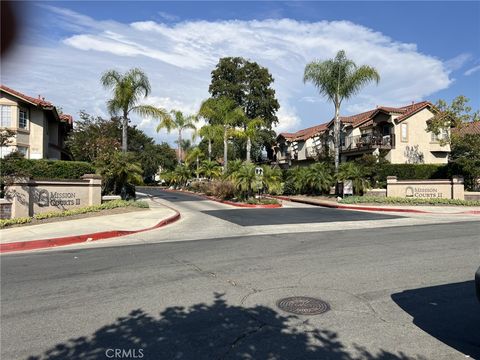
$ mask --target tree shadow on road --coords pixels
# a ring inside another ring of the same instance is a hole
[[[475,296],[474,280],[464,282],[407,290],[391,295],[392,299],[405,311],[413,317],[413,323],[426,332],[446,344],[475,359],[480,359],[480,305]]]
[[[221,294],[216,294],[213,304],[196,304],[188,308],[178,307],[170,307],[161,313],[159,318],[153,317],[139,309],[131,312],[128,316],[119,318],[113,323],[100,328],[90,337],[75,338],[59,344],[39,356],[33,356],[28,359],[73,360],[114,359],[115,349],[123,350],[123,358],[200,360],[205,359],[302,359],[354,360],[358,359],[373,360],[402,360],[413,359],[402,353],[396,354],[381,350],[374,354],[359,346],[354,349],[355,354],[351,354],[339,340],[337,334],[331,331],[318,329],[306,332],[295,330],[288,326],[288,322],[296,317],[282,315],[270,308],[262,306],[246,307],[228,305]]]

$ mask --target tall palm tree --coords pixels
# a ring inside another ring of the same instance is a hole
[[[141,98],[146,98],[151,91],[150,83],[147,76],[141,69],[134,68],[122,74],[115,70],[107,70],[101,77],[101,82],[105,89],[113,89],[113,98],[107,101],[107,109],[113,115],[121,114],[122,126],[122,151],[126,152],[128,148],[128,142],[127,133],[129,118],[129,114],[132,113],[142,116],[162,117],[167,113],[164,109],[155,107],[151,105],[146,105],[138,104]]]
[[[211,160],[212,148],[212,142],[223,137],[223,130],[221,126],[217,125],[209,125],[207,124],[200,128],[199,133],[200,137],[208,141],[208,159]]]
[[[264,126],[264,121],[260,118],[256,118],[254,119],[248,120],[244,130],[244,135],[246,138],[246,162],[251,162],[251,153],[252,139],[258,137],[258,133],[261,127]]]
[[[203,151],[197,146],[195,147],[190,149],[187,153],[185,159],[185,161],[187,165],[192,164],[194,161],[196,164],[196,175],[198,180],[201,171],[200,170],[200,160],[204,155]]]
[[[239,132],[235,129],[245,117],[243,110],[232,100],[224,97],[218,98],[210,98],[203,102],[199,111],[199,115],[209,120],[209,123],[213,125],[218,125],[222,127],[223,131],[224,153],[224,158],[223,171],[226,172],[228,164],[228,139],[234,136],[238,136]]]
[[[304,82],[312,82],[317,88],[320,94],[326,97],[334,103],[335,109],[334,132],[335,166],[335,172],[338,172],[340,153],[340,108],[343,100],[350,98],[359,92],[364,86],[373,81],[379,83],[380,77],[376,69],[366,65],[358,66],[351,60],[346,57],[345,52],[342,50],[337,53],[335,58],[324,61],[314,61],[306,65],[304,73]]]
[[[178,138],[177,142],[178,146],[178,163],[180,164],[182,160],[182,132],[187,129],[197,130],[195,124],[197,120],[197,117],[193,115],[184,115],[181,111],[175,110],[170,111],[171,116],[164,116],[160,118],[160,122],[156,129],[157,132],[164,128],[165,128],[169,134],[174,129],[178,131]]]

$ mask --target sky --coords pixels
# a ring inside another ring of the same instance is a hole
[[[376,67],[381,77],[379,85],[371,84],[343,104],[341,114],[348,115],[372,109],[378,105],[403,106],[415,101],[444,99],[449,101],[459,95],[464,95],[471,99],[470,105],[475,109],[480,109],[480,1],[375,2],[259,1],[174,2],[162,1],[137,2],[129,1],[61,1],[47,2],[22,2],[23,30],[14,50],[1,61],[1,83],[32,96],[41,95],[78,119],[80,109],[97,116],[108,116],[105,105],[112,93],[101,86],[99,79],[104,70],[113,69],[123,72],[137,66],[145,71],[152,85],[152,93],[143,103],[195,113],[208,94],[211,72],[222,56],[240,56],[257,62],[268,69],[275,80],[273,86],[280,104],[277,132],[297,130],[329,121],[334,113],[333,105],[319,95],[314,86],[303,83],[303,72],[307,62],[332,58],[341,49],[359,65],[367,64]],[[155,133],[156,119],[132,117],[132,122],[156,140],[173,143],[175,134]]]

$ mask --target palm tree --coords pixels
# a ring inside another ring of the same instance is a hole
[[[210,98],[203,102],[199,111],[199,115],[209,120],[209,123],[213,125],[217,125],[221,126],[223,131],[224,153],[224,158],[223,171],[227,172],[228,160],[227,152],[228,150],[228,139],[234,136],[238,136],[239,132],[234,128],[246,117],[243,111],[233,100],[223,97],[218,98]]]
[[[263,174],[261,178],[262,186],[267,192],[271,194],[275,194],[280,193],[282,186],[282,173],[281,169],[277,166],[272,167],[268,165],[263,165]]]
[[[251,163],[244,163],[237,172],[233,173],[232,176],[234,182],[237,189],[241,191],[242,193],[247,199],[253,195],[254,185],[258,182],[258,177],[256,173],[256,166]]]
[[[221,168],[216,161],[208,160],[204,160],[200,168],[200,173],[204,175],[207,179],[212,179],[220,177],[222,171]]]
[[[104,88],[108,88],[113,90],[113,98],[107,102],[108,111],[113,115],[121,114],[122,126],[122,151],[126,152],[128,148],[128,144],[127,131],[129,119],[129,114],[132,113],[142,116],[163,117],[166,113],[165,109],[158,108],[151,105],[139,105],[138,103],[142,97],[146,98],[151,91],[151,87],[147,75],[140,69],[134,68],[127,71],[124,75],[114,70],[107,70],[101,77],[101,82]]]
[[[331,173],[331,169],[326,164],[322,163],[317,163],[310,166],[307,170],[305,177],[305,182],[308,188],[315,192],[329,192],[331,186],[334,180],[334,178]]]
[[[243,163],[243,161],[239,159],[235,159],[235,160],[229,162],[228,165],[227,172],[224,174],[228,177],[226,178],[231,178],[233,174],[235,174],[241,167]]]
[[[223,129],[221,126],[217,125],[208,125],[208,124],[199,129],[199,136],[208,141],[208,159],[211,160],[212,148],[212,142],[216,140],[217,139],[221,139],[223,134]]]
[[[195,124],[197,120],[197,116],[191,115],[185,116],[181,111],[175,110],[170,111],[171,116],[164,116],[160,118],[160,122],[156,129],[157,132],[164,128],[166,129],[168,133],[175,129],[178,131],[178,137],[177,141],[178,147],[178,163],[180,164],[182,160],[182,132],[187,129],[197,130]]]
[[[247,139],[246,144],[246,162],[251,162],[251,149],[252,143],[251,145],[252,140],[258,136],[258,132],[260,128],[264,125],[264,121],[260,118],[256,118],[254,119],[248,120],[247,124],[244,131],[244,135]]]
[[[197,146],[198,147],[191,148],[188,152],[185,158],[185,161],[187,165],[192,164],[194,161],[196,164],[196,174],[198,180],[200,173],[200,163],[199,165],[200,160],[204,155],[204,154],[201,149]]]
[[[303,193],[307,188],[306,181],[307,171],[308,171],[306,167],[302,167],[296,166],[289,169],[287,175],[288,180],[292,182],[296,193]]]
[[[353,189],[355,194],[362,194],[365,189],[369,187],[369,181],[367,180],[367,176],[365,172],[363,167],[359,165],[352,162],[347,162],[340,165],[339,170],[337,174],[337,180],[340,181],[351,180],[353,185]]]
[[[183,164],[178,164],[173,172],[173,181],[181,187],[185,187],[189,179],[190,180],[192,176],[192,170],[187,166]]]
[[[341,50],[337,54],[335,58],[324,61],[314,61],[306,65],[304,73],[304,82],[312,82],[317,88],[320,94],[326,97],[335,104],[334,132],[335,164],[335,172],[338,172],[340,156],[340,107],[343,100],[348,99],[355,95],[366,85],[372,81],[379,82],[380,77],[375,68],[365,65],[359,67],[351,60],[346,57],[345,51]]]

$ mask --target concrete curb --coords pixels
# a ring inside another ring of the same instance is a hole
[[[301,203],[318,206],[326,207],[331,208],[352,210],[373,211],[393,212],[410,213],[436,214],[443,215],[480,215],[480,211],[474,210],[461,212],[449,213],[441,213],[423,210],[412,209],[384,207],[364,206],[352,206],[348,205],[336,204],[324,201],[313,201],[297,199],[281,196],[269,196],[281,200]]]
[[[169,207],[171,210],[175,211],[175,214],[150,227],[138,230],[115,230],[79,235],[54,238],[48,239],[24,241],[22,242],[16,242],[0,244],[0,253],[6,253],[22,251],[33,250],[69,245],[79,243],[95,241],[139,233],[163,227],[180,219],[181,215],[177,210]]]
[[[211,196],[200,194],[194,192],[183,190],[166,189],[162,189],[163,191],[172,192],[177,192],[184,193],[199,197],[205,199],[225,204],[237,207],[248,208],[279,208],[283,206],[280,204],[267,204],[263,205],[247,204],[239,203],[226,200],[221,200]]]

